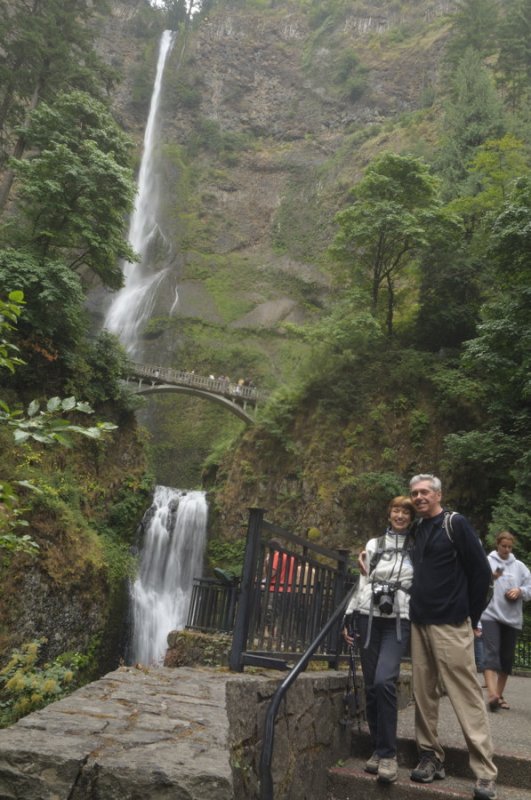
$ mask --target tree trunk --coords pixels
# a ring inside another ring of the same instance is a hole
[[[0,186],[0,216],[7,204],[15,176],[14,170],[8,169]],[[27,112],[25,124],[27,125],[31,114],[38,104],[42,80],[39,80],[36,86]],[[20,159],[25,151],[26,143],[25,136],[22,134],[17,141],[12,156],[13,158]]]

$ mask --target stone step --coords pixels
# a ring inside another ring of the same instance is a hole
[[[531,752],[514,754],[502,751],[499,747],[495,747],[494,760],[498,769],[498,783],[509,786],[525,788],[531,787]],[[463,747],[445,744],[445,768],[448,775],[466,779],[469,783],[473,779],[468,762],[468,753]],[[416,744],[414,738],[402,736],[397,739],[397,753],[399,764],[406,766],[410,770],[415,766],[418,760]],[[359,757],[363,764],[370,755],[372,750],[368,733],[363,731],[359,732],[356,728],[351,731],[351,753],[355,759]]]
[[[437,780],[430,784],[422,784],[411,781],[410,776],[411,765],[404,766],[399,759],[399,776],[394,784],[381,784],[375,776],[364,772],[365,757],[359,758],[352,757],[344,762],[329,769],[327,800],[381,800],[389,798],[395,800],[470,800],[473,796],[474,779],[470,777],[456,776],[449,772],[444,780]],[[497,782],[497,800],[531,800],[531,789],[520,786],[509,785]]]

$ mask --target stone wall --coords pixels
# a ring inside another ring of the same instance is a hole
[[[347,673],[327,670],[302,674],[291,687],[280,707],[275,727],[272,769],[275,800],[304,800],[308,797],[322,798],[326,797],[326,769],[341,759],[347,758],[350,751],[350,734],[348,728],[340,723],[344,716],[343,703]],[[231,759],[234,782],[234,797],[242,800],[258,797],[259,762],[262,750],[265,716],[272,696],[282,678],[265,680],[263,676],[245,676],[244,680],[227,682],[227,710],[229,721]]]
[[[0,732],[0,799],[7,800],[171,800],[181,796],[191,800],[251,800],[258,797],[258,765],[261,751],[264,720],[269,699],[284,676],[275,673],[231,674],[220,668],[127,668],[123,667]],[[273,765],[276,800],[298,800],[308,796],[325,797],[325,769],[349,754],[349,731],[340,724],[346,673],[324,670],[300,675],[280,707],[275,735]]]
[[[263,742],[264,721],[270,699],[285,675],[265,671],[235,674],[221,668],[199,667],[191,668],[121,668],[40,711],[29,715],[8,729],[0,730],[0,800],[224,800],[255,800],[258,796],[259,765]],[[272,769],[276,800],[300,800],[326,797],[326,769],[350,754],[350,726],[343,724],[346,671],[322,670],[303,673],[292,685],[279,709],[275,730]],[[401,682],[401,705],[409,699],[407,675]]]

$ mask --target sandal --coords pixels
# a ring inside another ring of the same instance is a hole
[[[500,702],[500,698],[496,697],[494,698],[488,702],[488,706],[491,712],[497,712],[501,706]]]
[[[498,703],[499,708],[510,710],[510,706],[507,702],[503,696],[500,696]]]

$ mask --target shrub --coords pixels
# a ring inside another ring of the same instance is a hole
[[[7,664],[0,672],[0,727],[6,727],[27,714],[45,706],[72,691],[76,687],[75,679],[78,672],[85,666],[86,658],[79,653],[65,654],[42,666],[38,664],[39,652],[46,639],[40,639],[22,645],[21,649],[13,651]]]

